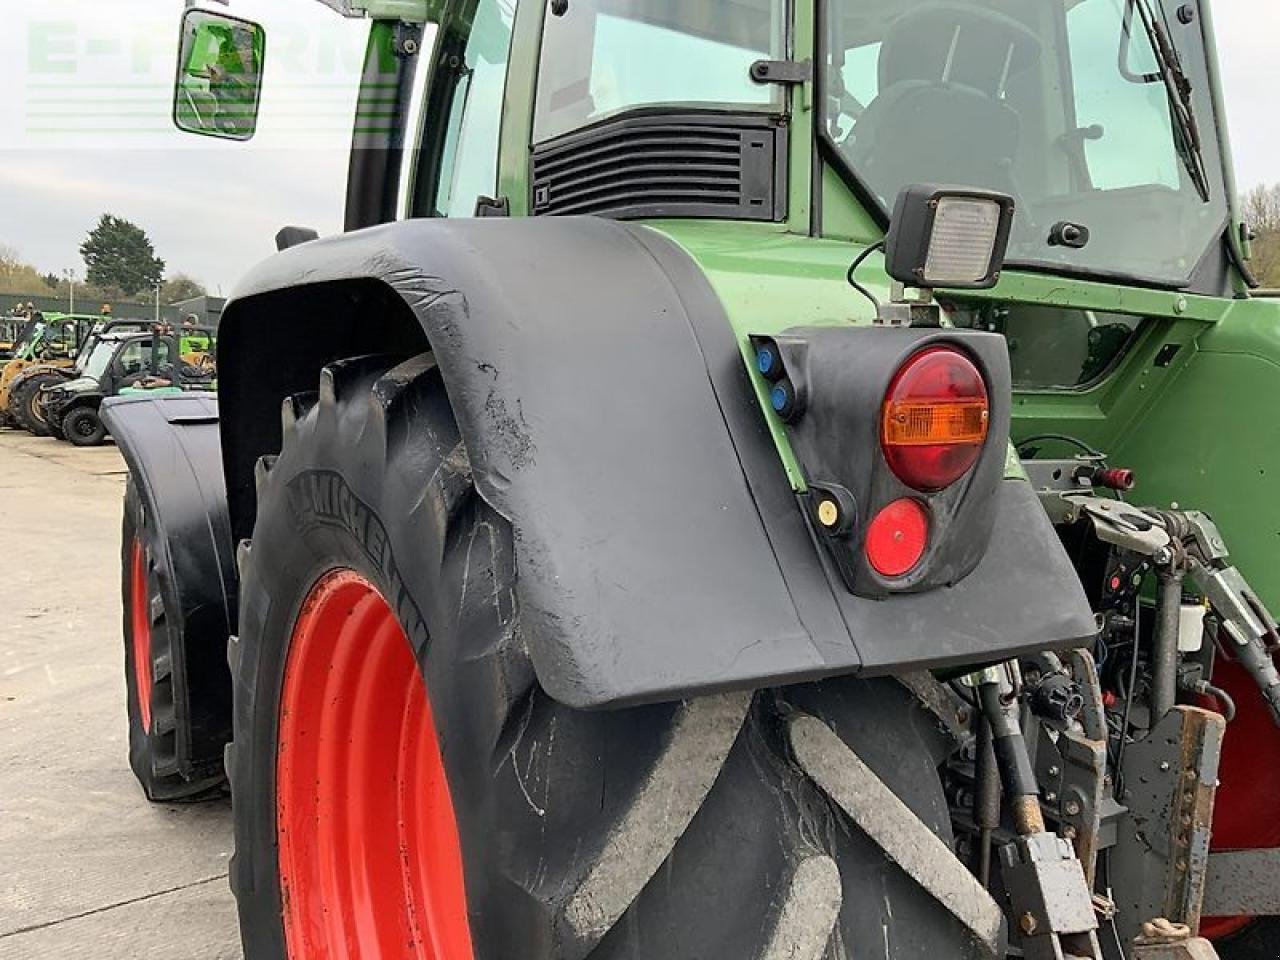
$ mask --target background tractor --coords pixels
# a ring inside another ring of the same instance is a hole
[[[46,389],[73,380],[82,375],[84,366],[101,335],[108,332],[143,332],[151,327],[146,321],[99,319],[92,327],[88,335],[83,341],[71,367],[58,363],[37,363],[24,367],[9,382],[8,412],[13,425],[27,430],[36,436],[46,436],[49,431],[45,409]]]
[[[15,390],[21,382],[37,374],[47,375],[47,379],[70,376],[82,349],[90,340],[93,330],[103,319],[98,317],[50,312],[30,316],[13,348],[12,357],[0,369],[0,425],[26,427],[30,412],[18,405]],[[29,402],[29,394],[23,397]]]
[[[212,358],[215,341],[211,332],[192,328],[180,332],[144,333],[111,330],[97,335],[88,353],[77,366],[71,379],[41,387],[39,397],[32,404],[43,416],[48,432],[77,446],[98,446],[106,439],[107,431],[100,415],[100,407],[106,398],[119,395],[157,395],[179,393],[195,389],[216,389],[216,370]]]
[[[191,798],[230,780],[237,846],[231,872],[247,960],[409,956],[436,960],[680,958],[1264,958],[1279,954],[1280,837],[1274,836],[1280,680],[1275,664],[1277,426],[1248,412],[1277,392],[1277,305],[1250,296],[1249,246],[1236,201],[1207,1],[1113,0],[323,0],[340,14],[372,20],[341,237],[283,229],[279,254],[246,276],[222,316],[217,393],[119,398],[102,409],[131,469],[121,543],[131,765],[151,800]],[[195,8],[184,14],[174,118],[191,132],[239,140],[254,135],[267,39],[255,23]]]

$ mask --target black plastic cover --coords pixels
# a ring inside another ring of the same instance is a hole
[[[798,409],[786,429],[809,482],[836,485],[849,493],[863,521],[822,537],[852,591],[869,596],[882,596],[890,592],[920,592],[956,583],[972,572],[987,551],[999,503],[994,494],[1005,473],[1010,421],[1011,387],[1007,345],[1002,336],[985,332],[881,326],[795,328],[768,340],[781,358],[787,381],[795,385]],[[977,463],[967,475],[938,493],[913,490],[895,476],[885,460],[880,441],[881,414],[885,396],[897,371],[919,352],[939,346],[955,349],[975,363],[986,385],[989,401],[987,436]],[[867,521],[891,501],[906,497],[925,502],[930,515],[930,544],[918,567],[893,580],[879,575],[865,561],[862,545]]]
[[[1070,644],[1093,633],[1093,620],[1072,568],[1027,483],[1002,482],[995,535],[983,563],[956,587],[876,601],[851,596],[819,549],[781,465],[725,312],[697,264],[670,240],[648,228],[595,218],[536,218],[515,220],[413,221],[316,241],[278,255],[252,272],[224,315],[220,384],[228,436],[242,436],[276,415],[280,400],[251,377],[255,330],[289,311],[277,291],[296,286],[300,303],[314,285],[366,278],[380,279],[415,314],[436,354],[470,459],[477,489],[515,528],[520,629],[543,687],[561,702],[582,707],[671,699],[712,690],[769,685],[843,673],[986,661],[1040,647]],[[229,486],[241,487],[262,449],[228,455]]]

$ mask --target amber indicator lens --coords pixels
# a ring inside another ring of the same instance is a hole
[[[979,369],[966,355],[948,347],[931,347],[915,355],[899,371],[890,386],[883,407],[881,442],[886,459],[896,476],[912,488],[928,492],[941,490],[964,476],[976,463],[987,435],[990,416],[989,396]]]

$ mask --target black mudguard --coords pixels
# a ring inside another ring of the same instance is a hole
[[[209,392],[176,395],[114,397],[102,402],[102,417],[125,458],[156,541],[150,545],[161,569],[166,617],[177,623],[170,633],[174,684],[177,761],[183,774],[221,760],[223,746],[229,739],[231,716],[230,676],[227,664],[227,641],[235,629],[237,614],[237,581],[221,458],[217,398]]]
[[[993,660],[1035,648],[1072,644],[1094,633],[1093,619],[1073,571],[1028,483],[1002,482],[996,532],[983,563],[955,587],[871,601],[851,596],[818,550],[772,443],[725,312],[697,264],[662,234],[594,217],[528,220],[412,221],[312,242],[269,259],[248,276],[224,313],[219,363],[233,529],[249,535],[253,460],[277,449],[278,433],[267,434],[284,392],[263,387],[274,371],[260,356],[263,327],[292,314],[352,343],[356,327],[376,325],[369,297],[339,296],[343,282],[375,282],[384,292],[381,309],[413,311],[441,368],[481,496],[513,524],[519,569],[520,626],[542,685],[557,700],[583,707],[668,699],[722,689],[779,684],[853,672],[882,672]]]

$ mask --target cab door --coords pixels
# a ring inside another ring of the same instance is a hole
[[[415,99],[420,105],[409,132],[416,140],[407,174],[402,180],[400,217],[467,217],[500,214],[509,210],[510,199],[501,197],[498,187],[499,150],[506,113],[504,105],[518,0],[479,0],[470,24],[454,20],[441,26],[434,53]],[[522,6],[541,6],[532,0],[523,0]]]

